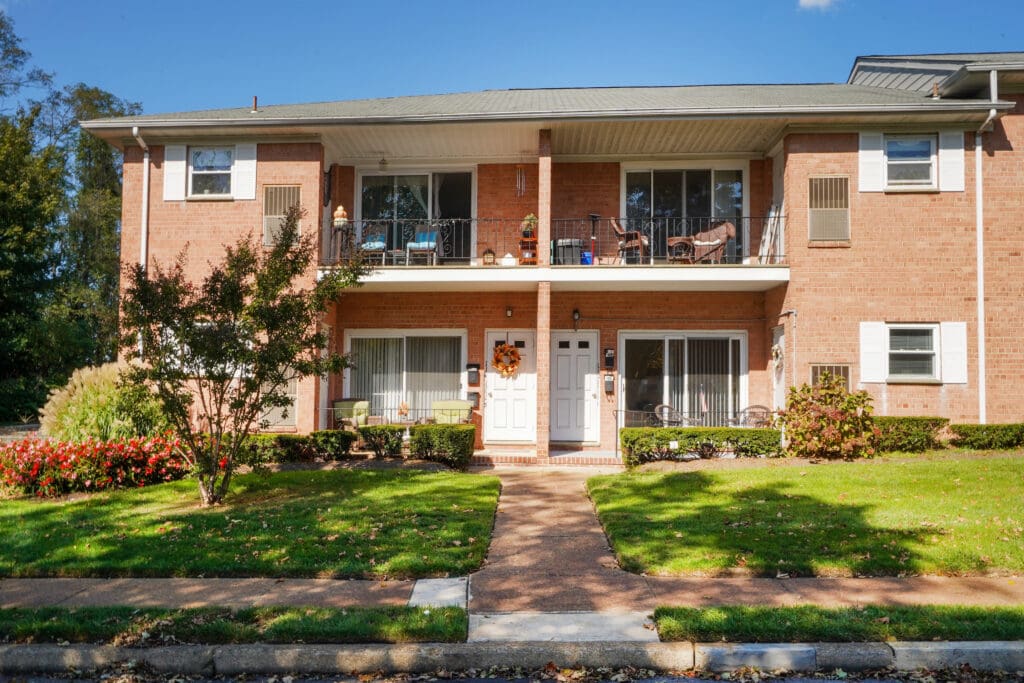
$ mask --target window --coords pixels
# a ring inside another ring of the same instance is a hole
[[[926,380],[939,378],[937,325],[922,325],[920,326],[889,326],[888,362],[890,379]]]
[[[850,239],[849,203],[849,177],[809,177],[809,240],[814,241],[842,241]]]
[[[231,181],[233,160],[235,151],[234,147],[189,147],[189,176],[188,187],[190,196],[230,196],[232,191]]]
[[[410,419],[428,417],[433,401],[461,398],[463,359],[463,337],[454,335],[421,336],[376,335],[352,338],[350,348],[354,365],[350,372],[349,397],[371,401],[371,414],[395,420],[403,403],[408,406]]]
[[[739,228],[743,210],[743,172],[737,169],[691,169],[681,170],[660,170],[627,171],[625,181],[625,195],[626,219],[632,225],[627,229],[638,230],[650,236],[654,257],[664,257],[668,237],[691,236],[709,229],[719,220],[730,220]],[[727,258],[742,253],[742,230],[738,229],[736,239],[727,246]]]
[[[848,392],[851,388],[850,379],[850,365],[826,364],[813,364],[810,366],[811,376],[811,384],[817,385],[822,374],[826,372],[836,377],[842,377],[845,382],[845,386]]]
[[[886,185],[891,188],[909,187],[914,188],[933,188],[937,186],[936,179],[936,139],[934,135],[886,135],[884,151],[885,159]]]
[[[707,426],[725,426],[742,406],[746,372],[744,360],[745,338],[736,334],[686,336],[677,333],[663,336],[640,335],[624,338],[623,364],[625,427],[648,423],[651,411],[658,405],[667,404],[680,413]]]
[[[275,239],[288,211],[291,207],[300,205],[300,186],[294,185],[287,186],[265,186],[264,191],[264,201],[263,242],[264,246],[271,246]]]
[[[287,407],[277,407],[269,408],[262,416],[261,421],[266,422],[267,428],[296,427],[297,400],[297,379],[293,377],[287,383],[281,390],[288,398],[290,403]]]

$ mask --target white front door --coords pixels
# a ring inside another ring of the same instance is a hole
[[[487,370],[485,377],[485,396],[483,409],[484,425],[484,441],[489,442],[525,442],[534,443],[536,439],[536,347],[535,332],[527,330],[487,331],[485,355]],[[517,348],[521,357],[520,364],[517,371],[509,377],[502,377],[491,362],[496,345],[508,342]]]
[[[551,440],[566,442],[596,442],[600,441],[599,424],[599,382],[598,333],[594,331],[581,332],[553,331],[551,355]]]

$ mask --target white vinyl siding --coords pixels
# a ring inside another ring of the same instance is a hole
[[[912,323],[861,322],[860,327],[860,379],[861,383],[940,382],[946,384],[967,384],[967,327],[965,322]]]
[[[217,199],[256,200],[257,161],[256,156],[257,145],[253,143],[231,145],[208,145],[204,146],[166,145],[164,154],[163,175],[163,201],[178,201],[188,199]]]

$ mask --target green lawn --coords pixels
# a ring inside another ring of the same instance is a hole
[[[873,606],[829,609],[813,606],[785,607],[756,607],[730,606],[710,608],[657,608],[654,616],[662,641],[727,642],[856,642],[956,640],[972,641],[987,640],[1024,640],[1024,607],[898,606]]]
[[[664,575],[720,575],[740,572],[763,576],[790,575],[862,575],[1020,573],[1024,566],[1024,461],[1018,457],[994,457],[982,459],[834,463],[803,466],[678,473],[629,473],[589,479],[588,488],[621,565],[630,571]]]
[[[236,477],[225,506],[200,509],[194,481],[187,480],[153,487],[99,494],[72,503],[23,500],[0,501],[0,576],[250,576],[403,578],[465,574],[480,566],[487,550],[500,487],[497,478],[465,474],[406,471],[336,470]]]
[[[466,610],[452,607],[427,609],[408,607],[356,608],[341,609],[268,607],[233,610],[222,608],[184,609],[137,609],[129,607],[104,607],[100,608],[82,608],[0,609],[0,642],[32,643],[51,642],[100,643],[123,646],[183,643],[217,644],[236,643],[345,643],[460,642],[465,640],[468,626]]]

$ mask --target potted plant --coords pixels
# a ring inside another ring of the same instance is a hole
[[[532,239],[537,225],[538,219],[536,215],[532,213],[526,215],[521,223],[522,235],[523,239]]]

